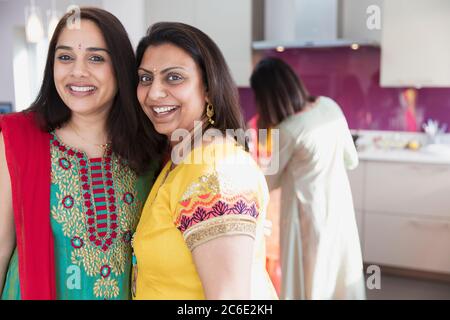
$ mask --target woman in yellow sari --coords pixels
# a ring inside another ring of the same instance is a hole
[[[276,299],[276,294],[265,269],[265,253],[264,224],[268,199],[268,190],[263,174],[246,150],[246,143],[241,134],[236,137],[224,136],[227,129],[245,131],[245,126],[239,105],[236,89],[223,56],[215,43],[206,35],[196,28],[180,23],[159,23],[152,26],[138,46],[137,55],[139,70],[138,98],[143,109],[158,132],[167,136],[172,146],[171,158],[165,166],[153,187],[145,206],[133,240],[134,254],[133,297],[139,299]],[[196,131],[202,133],[194,140],[191,133]],[[215,138],[207,137],[213,131]]]

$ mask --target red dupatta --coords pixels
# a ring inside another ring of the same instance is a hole
[[[51,177],[50,134],[43,131],[37,126],[34,113],[14,113],[0,116],[0,129],[3,135],[7,163],[11,180],[13,209],[14,213],[18,254],[20,287],[21,291],[21,299],[28,300],[47,300],[56,299],[54,252],[53,237],[50,222],[50,191]]]

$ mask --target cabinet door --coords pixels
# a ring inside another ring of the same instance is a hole
[[[410,216],[411,215],[428,216],[450,218],[450,166],[442,165],[416,164],[381,162],[371,162],[366,164],[366,188],[364,200],[365,210],[369,211],[391,213]]]
[[[424,1],[396,0],[383,2],[382,48],[381,65],[381,85],[399,87],[411,86],[434,87],[450,87],[450,39],[449,35],[450,25],[450,0],[428,0]]]
[[[376,213],[370,213],[365,215],[365,220],[364,261],[370,263],[426,271],[442,273],[450,273],[450,220],[444,219],[440,220],[436,219],[411,218],[399,216]]]

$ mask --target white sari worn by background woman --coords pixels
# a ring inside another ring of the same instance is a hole
[[[361,251],[351,192],[346,169],[354,169],[358,164],[358,156],[345,117],[337,104],[329,98],[320,97],[310,110],[289,117],[276,127],[279,131],[279,169],[277,174],[266,176],[270,189],[281,187],[280,244],[282,276],[281,299],[365,299],[365,291]]]

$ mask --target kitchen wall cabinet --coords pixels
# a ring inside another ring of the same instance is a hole
[[[190,24],[200,29],[210,36],[220,48],[226,59],[234,79],[238,86],[249,86],[249,80],[252,69],[252,54],[251,50],[252,36],[252,0],[230,0],[226,1],[214,0],[148,0],[146,3],[146,20],[148,25],[161,21],[175,21]]]
[[[381,85],[389,87],[403,87],[407,86],[422,87],[450,87],[450,39],[449,35],[450,25],[450,0],[397,0],[395,1],[384,1],[382,14],[383,22],[381,40],[382,51],[381,64]]]
[[[450,207],[450,165],[443,165],[419,163],[407,163],[383,161],[361,161],[360,167],[353,172],[349,172],[349,178],[352,189],[354,202],[361,239],[364,261],[368,263],[415,270],[450,274]]]

